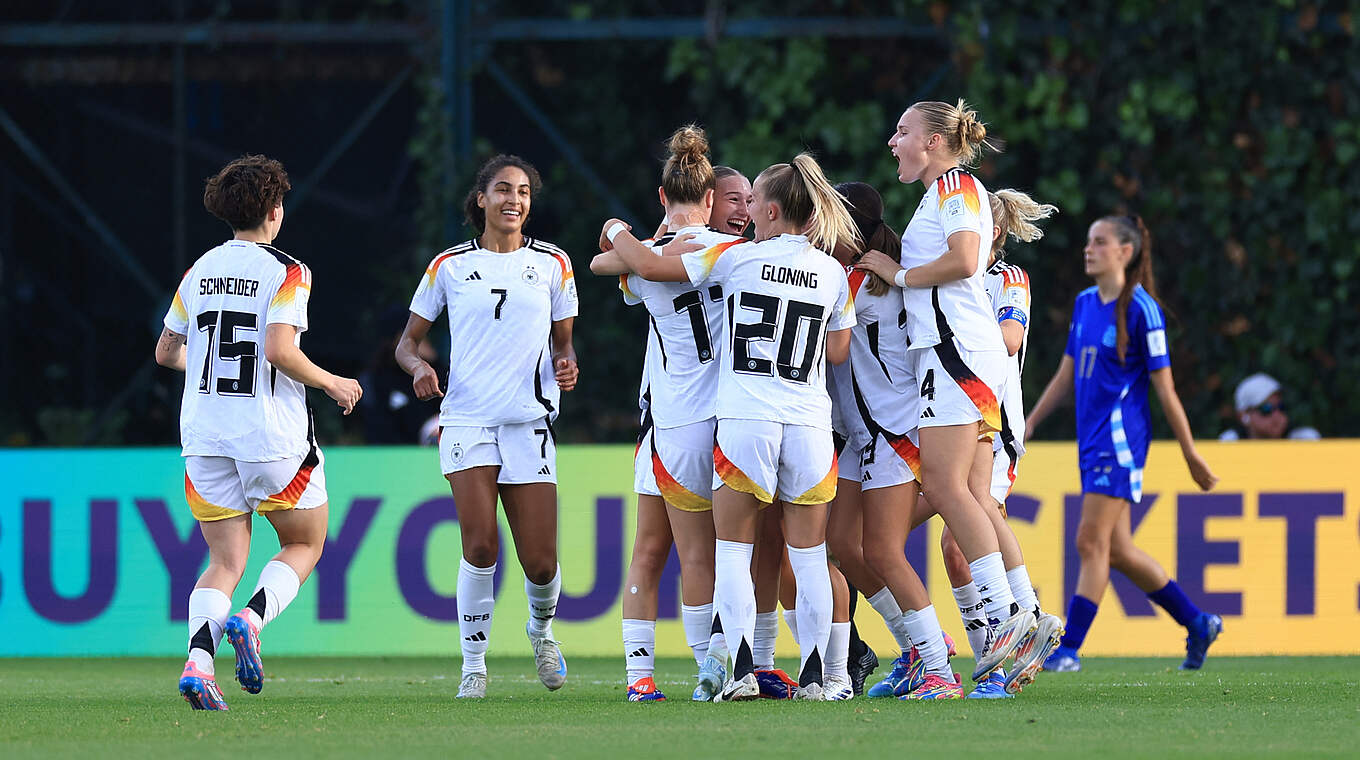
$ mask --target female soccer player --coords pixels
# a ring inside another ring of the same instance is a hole
[[[1082,514],[1075,542],[1082,561],[1077,587],[1068,609],[1066,633],[1059,648],[1047,659],[1044,669],[1062,672],[1080,670],[1079,651],[1107,585],[1110,566],[1122,572],[1187,630],[1187,654],[1181,669],[1200,669],[1210,645],[1223,630],[1220,616],[1202,612],[1153,558],[1134,545],[1130,524],[1130,504],[1141,500],[1143,471],[1152,430],[1146,390],[1151,380],[1195,483],[1203,490],[1210,490],[1218,480],[1195,448],[1192,432],[1175,388],[1170,367],[1163,312],[1157,299],[1152,266],[1150,233],[1137,216],[1105,216],[1090,226],[1084,252],[1085,272],[1097,283],[1077,296],[1064,356],[1057,370],[1027,418],[1026,428],[1030,435],[1075,385],[1077,428],[1083,497]]]
[[[322,389],[349,415],[363,393],[358,383],[318,368],[300,349],[300,334],[306,330],[311,274],[305,265],[271,245],[283,224],[283,196],[291,187],[281,163],[255,154],[232,161],[207,181],[203,201],[208,211],[231,226],[234,238],[204,253],[184,275],[171,304],[154,354],[159,365],[197,373],[196,382],[185,382],[180,419],[186,499],[208,545],[209,562],[189,598],[189,656],[179,681],[180,692],[194,709],[228,710],[215,679],[213,658],[224,632],[236,652],[236,678],[246,692],[259,694],[264,683],[258,633],[294,599],[320,557],[326,534],[328,513],[323,456],[315,441],[304,386]],[[263,569],[246,608],[229,618],[231,600],[249,555],[252,512],[264,513],[278,535],[281,549]]]
[[[534,650],[539,679],[550,691],[564,684],[567,668],[551,629],[561,585],[558,563],[555,436],[552,428],[562,392],[574,389],[579,375],[571,335],[578,302],[571,261],[560,248],[522,234],[542,181],[534,167],[518,156],[498,155],[482,166],[465,201],[465,216],[480,236],[438,254],[423,274],[410,306],[411,313],[395,357],[413,380],[413,389],[420,400],[441,396],[440,465],[454,496],[463,545],[457,590],[463,664],[459,698],[485,697],[487,682],[485,659],[494,605],[493,580],[498,558],[497,495],[503,503],[525,578],[530,617],[525,629]],[[435,370],[417,354],[417,344],[447,307],[451,339],[448,393],[441,392]]]
[[[924,487],[932,503],[954,535],[968,561],[988,618],[988,641],[972,677],[980,682],[1006,658],[1035,626],[1033,612],[1019,608],[1010,592],[995,530],[985,510],[969,489],[970,470],[989,473],[992,461],[990,435],[1001,430],[998,399],[1005,376],[1006,352],[984,285],[993,224],[985,189],[978,180],[959,166],[971,163],[988,143],[986,128],[961,99],[956,105],[939,102],[918,102],[904,111],[888,144],[897,162],[900,182],[922,181],[927,192],[903,235],[901,269],[889,266],[882,259],[861,261],[857,266],[868,269],[902,287],[912,367],[919,389],[919,436]]]
[[[753,184],[756,243],[729,242],[676,257],[658,257],[631,236],[622,222],[610,219],[602,229],[601,248],[614,247],[630,269],[648,280],[723,285],[728,313],[726,350],[719,379],[715,465],[724,485],[714,492],[714,518],[717,531],[715,605],[734,656],[732,675],[715,701],[754,699],[760,693],[751,658],[755,602],[750,572],[758,503],[786,502],[782,525],[798,587],[798,637],[803,656],[798,695],[806,699],[821,699],[832,603],[825,544],[826,505],[834,496],[836,473],[830,426],[830,401],[824,386],[824,360],[845,361],[854,316],[844,272],[826,252],[855,233],[838,197],[811,156],[803,153],[792,162],[768,167]]]

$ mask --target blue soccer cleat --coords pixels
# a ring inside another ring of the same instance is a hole
[[[778,668],[767,670],[756,670],[755,673],[760,692],[760,697],[770,699],[794,699],[799,685],[784,671]]]
[[[1059,646],[1043,663],[1043,670],[1047,672],[1081,672],[1081,663],[1077,650],[1064,646]]]
[[[252,694],[261,693],[263,685],[263,668],[260,651],[259,629],[251,619],[255,613],[243,610],[228,620],[224,628],[225,636],[235,651],[236,659],[236,678],[242,689]]]
[[[921,687],[925,678],[925,664],[914,648],[906,654],[895,659],[891,671],[884,679],[867,690],[866,696],[873,698],[904,697]]]
[[[1180,670],[1197,670],[1202,667],[1209,647],[1221,633],[1223,629],[1222,619],[1218,615],[1202,613],[1192,624],[1188,629],[1189,633],[1186,639],[1186,658],[1180,666]]]
[[[215,682],[214,676],[200,671],[191,660],[186,664],[178,683],[178,687],[181,694],[194,710],[228,711],[229,708]]]
[[[1006,680],[1006,675],[1003,669],[997,669],[991,673],[968,694],[966,698],[975,699],[998,699],[1013,698],[1015,694],[1007,693],[1005,688]]]
[[[709,654],[701,665],[697,676],[698,684],[692,694],[692,700],[700,702],[711,702],[722,691],[726,676],[726,664],[717,657]]]
[[[631,702],[664,701],[666,698],[656,685],[652,677],[643,677],[628,686],[627,700]]]

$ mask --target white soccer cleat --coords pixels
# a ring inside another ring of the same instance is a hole
[[[735,680],[728,680],[724,685],[722,691],[713,698],[713,702],[725,702],[746,701],[758,699],[760,694],[759,684],[754,673],[749,673],[742,678]]]
[[[1063,621],[1055,615],[1044,613],[1038,617],[1037,626],[1032,633],[1024,639],[1017,649],[1014,667],[1005,682],[1005,691],[1010,694],[1017,694],[1026,686],[1032,683],[1046,660],[1059,645],[1064,631]]]
[[[565,682],[567,673],[567,666],[565,660],[560,651],[559,644],[548,636],[535,634],[526,622],[526,632],[533,648],[538,676],[543,685],[550,690],[556,690],[562,687]]]
[[[1027,610],[1021,610],[994,628],[989,627],[988,643],[984,652],[977,656],[977,664],[972,676],[973,680],[979,683],[987,678],[990,673],[1000,667],[1009,656],[1020,646],[1023,641],[1036,627],[1036,620],[1034,614]]]
[[[853,685],[848,676],[831,675],[826,677],[822,688],[823,694],[821,698],[825,701],[844,701],[852,699],[854,695]]]
[[[487,673],[470,673],[463,676],[457,696],[457,698],[472,698],[479,699],[486,697],[487,681]]]
[[[799,686],[794,696],[794,700],[813,701],[830,701],[822,685],[814,682],[805,686]]]

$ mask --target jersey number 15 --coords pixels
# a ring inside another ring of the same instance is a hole
[[[237,331],[258,332],[257,314],[248,312],[210,310],[199,314],[197,318],[197,330],[208,334],[208,343],[198,387],[200,393],[208,394],[213,392],[225,396],[254,396],[258,348],[257,341],[238,338]],[[224,362],[239,362],[239,371],[237,377],[217,377],[214,386],[213,380],[214,358]]]

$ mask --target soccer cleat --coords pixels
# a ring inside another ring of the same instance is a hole
[[[487,673],[469,673],[464,675],[460,683],[457,698],[472,698],[479,699],[486,697],[487,681]]]
[[[627,700],[631,702],[654,701],[663,701],[667,698],[657,687],[652,677],[643,677],[628,686]]]
[[[830,701],[827,696],[821,684],[814,682],[804,686],[799,686],[794,697],[795,700],[809,701]]]
[[[869,698],[903,697],[920,687],[924,681],[925,673],[925,664],[914,648],[907,653],[893,660],[893,668],[884,679],[870,688],[866,693]]]
[[[1044,668],[1045,661],[1058,647],[1064,632],[1062,620],[1055,615],[1044,613],[1039,616],[1035,630],[1024,639],[1016,651],[1015,662],[1012,670],[1005,680],[1005,691],[1011,695],[1019,693],[1023,688],[1033,682],[1038,672]]]
[[[692,701],[707,702],[714,701],[715,697],[721,693],[726,677],[726,666],[724,661],[715,656],[709,654],[701,665],[697,676],[698,684],[695,688],[692,695]]]
[[[825,682],[822,687],[822,701],[846,701],[852,699],[855,695],[852,684],[849,678],[845,676],[834,675],[826,677]]]
[[[755,674],[762,698],[775,699],[794,699],[798,684],[784,671],[778,668],[767,670],[756,670]]]
[[[987,678],[976,686],[973,691],[968,694],[966,698],[975,699],[998,699],[1013,698],[1015,694],[1006,692],[1006,673],[1001,669],[997,669],[987,676]]]
[[[236,659],[236,678],[242,689],[249,693],[258,694],[263,690],[263,668],[260,651],[259,629],[252,620],[255,613],[243,610],[229,618],[224,628],[225,636],[235,651]]]
[[[1044,661],[1041,670],[1049,672],[1081,672],[1081,663],[1077,650],[1068,647],[1060,646]]]
[[[880,664],[874,650],[866,645],[860,656],[852,659],[848,664],[848,672],[854,695],[859,696],[864,694],[866,680]]]
[[[543,685],[550,690],[558,690],[565,682],[567,674],[567,665],[560,651],[559,642],[555,641],[546,635],[537,635],[532,632],[530,625],[526,622],[526,634],[529,638],[534,651],[538,676]]]
[[[898,698],[905,700],[959,699],[966,697],[956,674],[954,681],[948,680],[936,674],[928,673],[919,687],[911,692]]]
[[[189,661],[185,666],[178,683],[180,693],[194,710],[226,711],[230,709],[215,682],[214,676],[199,670],[193,662]]]
[[[1187,657],[1178,669],[1185,670],[1197,670],[1202,667],[1208,648],[1222,632],[1223,628],[1221,616],[1203,613],[1189,627],[1189,634],[1186,639]]]
[[[975,669],[972,675],[972,681],[980,683],[990,673],[1001,666],[1006,659],[1019,647],[1022,642],[1036,627],[1036,618],[1030,610],[1020,610],[995,627],[988,626],[988,640],[984,653],[978,656]]]
[[[727,681],[720,692],[713,698],[713,702],[729,702],[754,700],[759,698],[759,686],[754,673],[749,673],[740,679]]]

